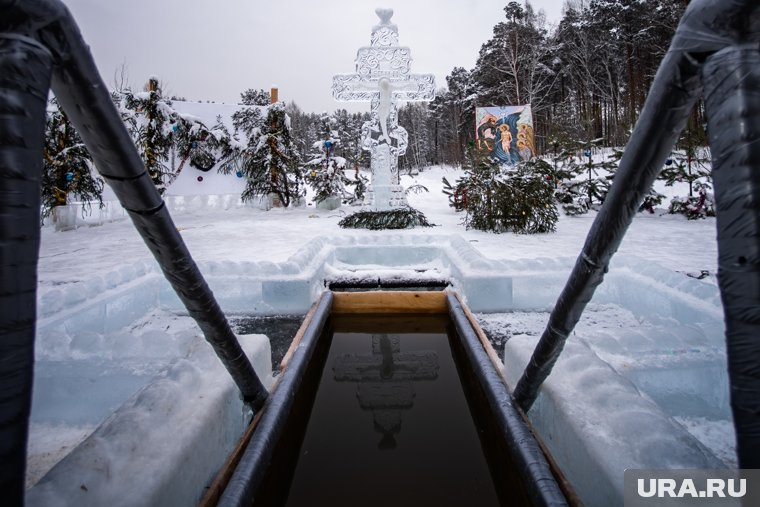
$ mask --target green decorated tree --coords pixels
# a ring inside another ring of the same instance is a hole
[[[334,130],[336,121],[325,113],[320,119],[318,137],[321,139],[314,143],[312,157],[305,165],[305,180],[315,191],[315,202],[320,203],[332,197],[349,200],[351,196],[346,187],[350,182],[345,175],[346,159],[335,155],[335,152],[341,141],[336,130]]]
[[[79,135],[64,113],[59,107],[57,101],[53,99],[47,114],[43,160],[42,187],[41,192],[42,214],[47,218],[56,206],[66,205],[73,195],[84,203],[83,212],[89,211],[91,202],[98,202],[102,208],[102,193],[104,186],[102,179],[94,174],[91,156]]]
[[[223,134],[218,137],[200,121],[193,119],[187,119],[178,115],[172,110],[170,117],[172,121],[171,126],[172,153],[171,172],[176,177],[181,171],[186,163],[195,168],[202,171],[209,171],[217,164],[217,154],[226,150],[225,144],[229,144],[229,135],[224,136]]]

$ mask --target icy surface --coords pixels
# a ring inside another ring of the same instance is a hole
[[[234,384],[190,317],[154,309],[123,329],[112,332],[80,332],[70,329],[38,342],[38,347],[28,453],[27,487],[41,480],[27,495],[27,505],[195,505],[243,431],[248,417]],[[243,335],[238,338],[266,386],[272,383],[269,341],[264,335]],[[141,493],[137,496],[134,491],[138,484]],[[69,320],[77,323],[76,313]]]
[[[528,415],[587,505],[622,505],[622,470],[629,468],[706,468],[735,467],[734,435],[729,405],[725,355],[721,325],[708,313],[697,319],[690,313],[688,321],[679,321],[682,310],[676,309],[670,316],[636,313],[617,304],[597,304],[591,303],[569,339],[564,350]],[[514,386],[548,320],[548,312],[515,312],[478,316],[487,331],[505,340],[505,373],[510,383]]]
[[[159,455],[123,453],[115,449],[151,440],[130,441],[135,421],[154,430],[167,459],[185,463],[196,486],[207,484],[187,454],[199,442],[218,442],[239,433],[242,417],[235,393],[226,375],[158,271],[156,264],[129,220],[117,219],[61,233],[43,226],[39,270],[36,385],[29,446],[30,471],[41,474],[89,432],[96,431],[30,492],[44,504],[56,484],[75,485],[69,504],[78,504],[84,491],[61,470],[84,468],[88,492],[97,490],[104,505],[109,494],[120,494],[134,505],[149,503],[113,480],[101,482],[89,460],[106,456],[115,468],[140,480],[167,467]],[[542,394],[541,412],[552,425],[538,425],[548,442],[558,442],[550,436],[565,432],[576,445],[555,451],[576,469],[591,471],[578,480],[590,480],[601,466],[602,490],[614,495],[626,463],[664,467],[687,463],[731,465],[733,432],[726,414],[722,313],[714,277],[717,261],[714,219],[689,222],[679,216],[663,215],[661,210],[654,215],[638,214],[613,261],[611,269],[561,360],[570,369],[551,377],[550,384],[564,388]],[[386,278],[449,279],[470,305],[479,315],[485,326],[503,332],[509,376],[519,375],[579,252],[595,214],[561,218],[553,235],[499,235],[466,229],[441,192],[441,177],[454,181],[461,171],[437,166],[404,181],[427,186],[429,193],[409,195],[409,202],[439,227],[421,230],[358,232],[337,228],[342,213],[310,207],[266,210],[238,204],[226,190],[209,185],[208,195],[169,197],[174,222],[227,314],[290,314],[303,312],[324,288],[324,280],[373,276]],[[206,410],[226,413],[218,429],[225,437],[203,434],[196,425],[184,426],[185,406],[179,399],[192,399],[199,418],[211,427]],[[149,406],[175,411],[182,420],[176,424],[142,418]],[[257,372],[269,372],[269,348],[262,343],[262,350],[253,351]],[[200,461],[221,459],[202,446],[196,451]],[[58,400],[74,403],[78,394],[83,407],[71,411]],[[702,281],[686,276],[704,270],[711,274]],[[196,399],[200,384],[214,390]]]

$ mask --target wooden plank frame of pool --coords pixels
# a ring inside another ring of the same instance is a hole
[[[327,291],[310,309],[282,362],[282,370],[266,404],[255,416],[250,426],[199,504],[204,507],[213,505],[234,506],[283,505],[293,474],[293,461],[297,459],[320,379],[330,345],[333,323],[356,332],[374,333],[377,317],[384,321],[383,333],[426,332],[430,322],[447,318],[449,332],[452,349],[473,416],[478,420],[478,431],[494,484],[498,491],[499,504],[505,505],[519,499],[519,505],[583,505],[544,446],[534,433],[526,417],[513,402],[502,372],[503,365],[472,314],[454,291],[403,291],[333,292]]]

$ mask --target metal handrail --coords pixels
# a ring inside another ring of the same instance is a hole
[[[0,486],[9,505],[22,505],[23,499],[25,461],[32,390],[40,213],[40,188],[47,96],[51,88],[90,152],[98,171],[110,185],[170,283],[241,391],[244,401],[257,411],[269,395],[242,349],[214,296],[192,258],[169,214],[164,202],[149,176],[98,72],[91,54],[74,19],[60,0],[0,0],[0,302],[2,306],[0,327]]]

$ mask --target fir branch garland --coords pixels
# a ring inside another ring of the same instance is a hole
[[[360,211],[346,217],[341,220],[338,225],[342,228],[365,229],[373,230],[394,229],[405,229],[412,228],[416,226],[427,227],[435,226],[429,222],[423,213],[408,206],[386,211]]]

